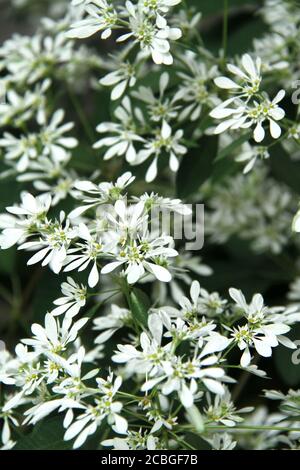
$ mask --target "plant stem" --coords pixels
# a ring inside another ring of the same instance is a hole
[[[235,426],[234,430],[235,429],[239,430],[266,431],[272,431],[291,432],[300,432],[300,428],[293,428],[277,426],[254,426],[242,425],[240,426]],[[219,428],[223,431],[226,427],[228,431],[228,427],[224,426],[215,426],[217,427],[212,426],[208,426],[207,429],[214,429]]]
[[[222,42],[223,56],[223,62],[225,65],[227,55],[228,35],[228,0],[223,0],[224,4],[223,17],[223,38]]]
[[[247,385],[248,381],[252,375],[248,371],[244,370],[239,378],[239,379],[236,385],[233,390],[232,395],[232,399],[234,403],[238,398],[246,385]],[[260,357],[257,353],[254,358],[254,359],[252,363],[253,365],[257,365],[259,361]]]
[[[196,450],[196,448],[195,448],[188,443],[180,437],[177,436],[176,433],[169,431],[168,431],[171,436],[180,444],[181,444],[185,446],[185,450],[187,449],[192,450]]]

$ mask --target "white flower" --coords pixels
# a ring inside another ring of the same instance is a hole
[[[163,121],[160,133],[151,141],[145,144],[144,149],[140,150],[137,156],[136,164],[140,164],[154,154],[154,158],[146,174],[146,182],[152,182],[156,178],[158,169],[157,170],[158,159],[162,151],[166,151],[169,156],[169,166],[172,172],[177,172],[179,165],[179,161],[178,156],[184,155],[187,151],[186,147],[180,143],[183,136],[183,130],[179,129],[172,136],[172,127],[165,121]]]
[[[55,161],[62,161],[66,159],[67,153],[66,149],[68,150],[73,148],[77,146],[78,142],[76,138],[70,137],[66,137],[62,134],[64,134],[73,128],[74,124],[72,123],[68,123],[61,125],[64,118],[64,111],[60,109],[54,113],[50,121],[41,131],[40,137],[43,147],[43,155],[49,155]]]
[[[216,186],[211,197],[207,202],[213,212],[206,213],[206,230],[217,243],[223,243],[233,235],[245,240],[249,240],[251,249],[260,253],[265,252],[280,253],[290,238],[286,231],[286,226],[291,224],[290,208],[292,203],[292,195],[285,185],[280,184],[268,175],[266,168],[261,166],[247,175],[236,175]]]
[[[100,397],[95,399],[95,405],[86,406],[85,412],[79,416],[77,418],[68,428],[63,439],[67,441],[76,438],[73,447],[74,449],[81,447],[90,435],[93,435],[106,417],[109,425],[111,425],[114,431],[120,434],[126,434],[128,425],[126,419],[119,415],[122,408],[122,403],[114,400],[114,396],[118,391],[122,383],[122,379],[118,376],[115,380],[112,373],[106,380],[102,379],[97,379]]]
[[[169,282],[171,279],[171,275],[167,269],[163,266],[164,260],[170,257],[177,256],[177,251],[169,246],[173,241],[172,237],[164,236],[150,240],[146,233],[138,239],[132,238],[122,246],[122,244],[117,255],[115,256],[116,260],[106,265],[100,272],[106,274],[124,265],[126,266],[125,273],[130,284],[134,284],[148,271],[154,275],[159,280],[163,282]],[[116,201],[115,208],[116,213],[120,220],[115,222],[125,237],[136,233],[138,227],[144,225],[144,203],[141,202],[134,206],[134,210],[126,208],[124,201]]]
[[[86,303],[87,290],[85,286],[77,284],[71,277],[67,277],[67,282],[63,282],[61,285],[61,289],[63,297],[57,299],[53,302],[57,307],[51,311],[51,315],[57,316],[63,314],[71,318],[77,315],[80,310]]]
[[[31,424],[35,425],[39,421],[40,421],[56,410],[58,409],[58,412],[62,412],[67,409],[66,417],[64,423],[68,420],[70,415],[73,415],[73,409],[84,409],[84,406],[79,403],[71,398],[61,398],[55,399],[41,403],[30,408],[24,413],[26,418],[22,424]]]
[[[193,210],[188,205],[183,203],[182,200],[178,199],[164,198],[153,192],[149,194],[146,193],[139,197],[132,197],[133,201],[137,202],[141,201],[145,203],[145,207],[155,211],[157,209],[165,209],[171,212],[177,213],[184,216],[191,215]]]
[[[245,97],[249,100],[252,96],[258,93],[260,85],[262,79],[261,74],[261,60],[258,56],[255,61],[255,63],[249,54],[244,54],[241,59],[242,65],[242,69],[232,64],[227,64],[227,69],[232,73],[237,76],[241,83],[241,85],[224,76],[215,78],[214,81],[217,86],[224,89],[233,90],[236,94],[236,96]],[[227,101],[228,104],[235,99],[233,98]]]
[[[15,164],[16,160],[16,170],[19,172],[25,172],[30,166],[31,160],[35,160],[44,156],[48,157],[58,162],[68,160],[68,150],[76,147],[78,143],[75,138],[62,136],[64,133],[69,131],[73,127],[73,123],[69,123],[59,126],[64,118],[64,112],[58,109],[53,115],[48,125],[44,125],[39,133],[35,134],[22,135],[18,138],[9,133],[5,133],[3,139],[0,139],[0,147],[5,148],[5,158],[8,163]]]
[[[178,110],[179,106],[176,103],[178,99],[177,94],[171,98],[167,96],[165,96],[167,91],[170,79],[169,73],[165,72],[160,75],[159,81],[159,94],[155,94],[151,87],[140,86],[137,91],[132,91],[132,96],[143,102],[147,104],[147,108],[149,115],[150,119],[155,122],[169,121],[176,118],[178,114]]]
[[[2,139],[0,139],[0,147],[4,148],[5,150],[4,158],[6,159],[7,163],[11,163],[15,164],[16,159],[16,169],[19,173],[25,171],[28,167],[31,159],[36,159],[38,155],[37,144],[37,137],[33,134],[25,135],[18,138],[11,134],[12,133],[5,132]]]
[[[145,142],[145,140],[137,134],[136,126],[133,121],[133,116],[138,115],[138,119],[142,119],[141,113],[138,113],[136,109],[133,110],[129,98],[125,97],[122,101],[121,105],[116,109],[114,113],[120,124],[111,122],[104,122],[98,125],[96,129],[98,133],[103,133],[116,134],[116,135],[105,137],[96,142],[93,147],[96,149],[104,147],[109,147],[103,156],[104,160],[108,160],[116,156],[124,156],[129,163],[135,162],[136,158],[135,142]]]
[[[151,435],[149,435],[146,431],[143,435],[142,431],[137,432],[128,430],[126,434],[128,435],[124,438],[120,438],[118,437],[110,439],[105,440],[101,442],[101,445],[105,447],[113,447],[114,450],[155,450],[158,443],[158,438]]]
[[[117,346],[118,350],[112,358],[113,361],[117,363],[125,363],[128,368],[129,366],[132,373],[137,373],[150,374],[150,376],[155,375],[162,370],[163,363],[168,359],[168,353],[171,348],[171,343],[164,346],[161,346],[163,328],[162,322],[159,316],[154,314],[148,318],[149,334],[143,332],[140,337],[140,345],[142,350],[140,351],[132,345],[126,344],[127,345],[120,344]]]
[[[0,66],[5,67],[9,71],[8,81],[28,84],[32,84],[41,79],[46,78],[54,72],[58,75],[59,71],[58,67],[62,65],[67,64],[72,60],[73,52],[73,43],[67,40],[64,33],[59,32],[55,36],[44,36],[37,34],[31,37],[16,35],[6,41],[0,49]]]
[[[0,241],[1,249],[5,249],[9,248],[15,244],[21,242],[33,232],[39,229],[39,227],[45,223],[47,213],[51,205],[51,197],[42,195],[37,197],[36,198],[29,193],[23,192],[25,193],[21,193],[21,204],[8,207],[5,209],[13,216],[6,218],[5,223],[6,227],[1,234]]]
[[[210,438],[205,438],[206,441],[211,445],[212,449],[224,451],[225,450],[232,450],[236,447],[237,443],[237,441],[233,441],[233,439],[231,435],[227,433],[222,433],[224,434],[215,434]]]
[[[132,374],[137,373],[142,373],[146,375],[146,380],[142,386],[142,391],[146,392],[158,385],[164,395],[168,395],[176,391],[182,404],[187,408],[192,406],[198,390],[197,381],[201,380],[205,386],[214,393],[223,394],[224,389],[220,381],[224,375],[224,371],[217,366],[218,361],[218,357],[211,354],[223,349],[225,345],[220,346],[219,340],[207,343],[198,356],[186,360],[173,354],[174,347],[172,341],[163,346],[162,345],[163,324],[158,314],[152,314],[149,318],[148,323],[150,334],[143,332],[140,337],[141,351],[131,345],[118,345],[118,350],[112,359],[118,363],[126,362],[126,367]]]
[[[179,89],[174,98],[174,101],[181,100],[183,101],[184,105],[179,115],[180,122],[186,119],[189,119],[194,122],[201,116],[201,113],[204,106],[211,108],[219,104],[219,100],[213,90],[211,90],[211,81],[216,75],[218,70],[216,65],[209,67],[202,61],[199,60],[196,54],[188,50],[182,59],[186,65],[187,72],[178,72],[178,75],[182,82],[179,87]]]
[[[33,338],[23,339],[22,342],[27,345],[31,346],[38,352],[58,354],[65,350],[67,345],[75,341],[79,331],[87,322],[89,318],[83,318],[72,324],[72,318],[66,316],[61,324],[55,319],[53,315],[48,313],[45,317],[45,328],[38,324],[33,324],[31,328],[33,334]]]
[[[63,226],[65,214],[61,212],[59,221],[49,224],[42,235],[39,240],[25,242],[19,246],[19,249],[32,250],[39,250],[28,260],[27,265],[32,265],[42,261],[42,266],[49,265],[53,272],[57,274],[61,271],[64,262],[67,256],[67,251],[72,241],[77,234],[77,230],[70,228],[70,222],[68,218]]]
[[[95,206],[111,202],[114,202],[122,197],[122,192],[136,179],[130,172],[126,172],[117,179],[115,183],[102,182],[97,185],[89,181],[75,181],[74,186],[78,191],[77,198],[83,200],[84,205],[76,208],[69,214],[69,218],[75,218],[79,216],[87,210]]]
[[[229,427],[233,427],[237,424],[243,422],[243,418],[239,416],[239,414],[252,412],[254,408],[251,407],[243,408],[239,410],[236,409],[232,400],[229,390],[226,387],[225,394],[221,396],[217,394],[214,398],[214,401],[209,393],[206,394],[208,405],[205,409],[205,415],[208,422],[219,423]]]
[[[179,4],[183,0],[141,0],[141,2],[143,6],[144,11],[151,13],[156,12],[154,13],[159,13],[164,14],[168,13],[169,9],[174,6]]]
[[[20,127],[35,115],[38,123],[41,124],[45,122],[45,93],[48,89],[51,83],[49,79],[47,79],[35,87],[34,91],[27,90],[23,96],[12,90],[8,90],[5,103],[0,103],[0,126],[14,125],[12,127]]]
[[[17,366],[17,361],[15,361],[9,352],[5,349],[1,350],[0,351],[0,383],[2,383],[6,385],[11,385],[15,384],[15,380],[13,376],[16,368]]]
[[[98,235],[92,236],[86,225],[80,224],[78,228],[78,236],[85,241],[83,243],[77,242],[76,247],[69,249],[67,258],[64,260],[64,264],[67,265],[64,269],[65,272],[69,272],[77,268],[79,272],[85,270],[92,263],[92,267],[88,279],[88,285],[91,287],[95,287],[99,280],[99,274],[97,264],[97,260],[106,250],[101,240]]]
[[[1,413],[1,410],[0,413],[0,419],[3,420],[3,425],[1,435],[1,440],[3,445],[0,450],[9,450],[13,448],[15,444],[15,443],[11,438],[11,431],[10,426],[17,427],[19,426],[18,420],[15,418],[11,412],[7,412]]]
[[[25,178],[20,177],[19,181],[24,181],[30,179],[34,180],[33,183],[34,187],[42,194],[51,196],[52,200],[51,205],[53,206],[57,205],[60,201],[66,199],[70,194],[73,198],[78,196],[78,192],[74,186],[74,181],[78,180],[78,175],[72,170],[65,170],[63,165],[50,162],[50,160],[41,158],[39,161],[31,165],[31,169],[36,171],[36,173],[25,173]],[[47,172],[47,166],[53,175],[51,179],[51,173]],[[34,177],[41,178],[36,180]],[[37,172],[41,169],[41,173]]]
[[[133,65],[128,62],[119,65],[118,69],[111,72],[103,77],[99,82],[102,86],[112,86],[113,88],[111,94],[111,100],[114,101],[120,98],[124,93],[127,87],[133,87],[136,82],[136,77],[135,73],[136,73],[134,65]]]
[[[217,292],[210,293],[201,287],[198,281],[192,281],[188,276],[187,283],[191,282],[190,294],[191,300],[185,296],[181,290],[181,295],[178,300],[178,302],[181,308],[176,310],[174,307],[163,307],[163,310],[166,311],[169,316],[173,318],[182,318],[191,325],[191,331],[196,333],[200,331],[203,333],[204,329],[208,332],[213,330],[217,327],[213,322],[209,321],[207,317],[216,317],[222,314],[226,310],[227,300],[221,298]],[[200,314],[203,319],[200,319]]]
[[[100,317],[94,320],[94,325],[93,329],[99,331],[105,330],[95,338],[95,344],[101,344],[105,342],[111,338],[114,334],[117,331],[131,321],[131,313],[128,309],[122,308],[114,304],[111,307],[111,312]]]
[[[242,147],[241,152],[237,158],[236,159],[237,162],[246,162],[243,172],[245,174],[252,170],[255,164],[257,159],[263,159],[261,160],[267,159],[271,156],[270,155],[267,147],[261,146],[251,146],[248,142],[244,143]]]
[[[227,102],[222,103],[210,113],[211,116],[218,119],[226,119],[221,123],[219,124],[215,130],[216,135],[230,129],[248,128],[255,124],[253,135],[255,142],[261,142],[265,136],[265,131],[263,127],[263,122],[268,121],[271,135],[275,140],[281,136],[281,128],[276,122],[283,119],[285,115],[284,110],[277,105],[282,100],[285,95],[285,90],[280,90],[271,102],[265,94],[264,100],[260,102],[256,101],[251,105],[240,102],[236,108],[227,108]]]

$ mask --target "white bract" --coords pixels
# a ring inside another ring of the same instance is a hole
[[[285,90],[280,90],[272,101],[266,96],[259,102],[254,100],[253,104],[245,104],[241,101],[236,101],[236,108],[231,102],[230,107],[227,107],[228,102],[223,103],[213,110],[210,114],[213,117],[219,119],[224,119],[222,123],[219,124],[215,130],[216,135],[229,129],[233,130],[241,128],[246,129],[254,125],[253,137],[256,142],[261,143],[265,136],[265,131],[263,125],[266,120],[268,123],[271,136],[275,139],[279,138],[281,134],[281,129],[277,121],[284,119],[285,114],[284,110],[277,105],[285,97]]]
[[[299,98],[300,14],[294,1],[266,0],[259,13],[267,31],[254,39],[248,50],[239,53],[230,32],[235,10],[231,6],[202,19],[201,3],[176,0],[44,0],[43,17],[32,36],[15,34],[0,46],[1,201],[7,212],[0,214],[0,248],[12,250],[1,257],[1,330],[8,334],[0,344],[0,449],[24,448],[30,441],[46,442],[48,449],[61,436],[64,448],[162,451],[193,449],[201,442],[213,450],[252,449],[300,449],[299,417],[300,392],[270,390],[251,396],[251,407],[238,408],[274,369],[271,357],[276,347],[283,346],[292,350],[290,360],[295,365],[300,361],[293,326],[300,321],[299,241],[293,232],[300,232],[300,209],[297,213],[298,170],[300,154]],[[39,2],[12,0],[10,17],[17,7],[25,31],[32,31],[37,21]],[[223,23],[222,50],[206,46],[206,32]],[[191,238],[205,235],[205,248],[200,257]],[[23,272],[15,256],[21,249],[31,270]],[[283,305],[268,307],[256,288],[268,299],[274,295]],[[253,297],[249,303],[240,289],[227,287],[237,282]],[[269,413],[268,399],[279,401],[279,411]],[[280,368],[275,380],[285,382],[288,372]],[[243,9],[243,20],[252,19],[251,9]],[[289,282],[287,300],[283,298]],[[258,359],[266,370],[258,368]]]

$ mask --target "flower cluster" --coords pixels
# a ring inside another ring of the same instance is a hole
[[[242,293],[236,289],[229,290],[235,304],[219,299],[216,293],[210,296],[195,280],[190,289],[191,299],[183,298],[179,309],[165,306],[151,311],[145,330],[138,337],[134,333],[137,319],[130,310],[112,306],[111,314],[94,320],[95,329],[103,332],[95,338],[95,348],[86,352],[78,336],[90,319],[86,316],[74,322],[73,318],[85,304],[87,295],[86,289],[68,278],[68,282],[62,285],[63,297],[55,301],[56,308],[45,316],[45,325],[32,324],[32,338],[25,338],[16,347],[16,356],[12,357],[6,350],[1,352],[1,381],[8,386],[16,387],[16,392],[8,396],[2,410],[5,422],[2,437],[5,448],[15,445],[11,438],[14,427],[20,424],[15,412],[26,405],[23,424],[30,425],[36,423],[55,411],[64,415],[65,441],[73,440],[73,448],[81,447],[105,420],[115,434],[127,437],[117,437],[103,441],[101,445],[127,449],[163,448],[161,432],[180,428],[181,423],[178,417],[178,408],[186,409],[191,425],[198,427],[213,423],[233,428],[244,419],[239,414],[252,412],[252,407],[236,410],[226,385],[235,381],[226,374],[227,354],[235,346],[243,351],[240,367],[261,376],[265,375],[252,362],[249,348],[253,347],[262,357],[270,356],[274,347],[281,343],[294,349],[295,345],[282,334],[289,332],[289,324],[300,321],[300,314],[264,306],[262,297],[256,294],[248,306]],[[120,328],[129,329],[130,343],[118,344],[111,361],[116,364],[125,364],[115,376],[111,371],[105,379],[98,368],[86,371],[85,365],[98,361],[105,353],[103,344]],[[149,421],[153,423],[150,435],[136,435],[130,428],[140,410],[145,411]],[[127,392],[126,381],[133,381],[137,386],[137,395]],[[182,344],[189,345],[189,350],[182,354],[181,349]],[[246,318],[246,325],[240,326],[240,318]],[[218,331],[221,324],[226,326],[222,334]],[[203,416],[199,415],[199,405],[203,406]],[[64,315],[63,321],[57,319],[57,315]],[[238,327],[227,327],[229,323]],[[92,378],[97,384],[92,386]]]
[[[121,267],[129,284],[134,284],[148,272],[163,282],[169,282],[172,277],[167,268],[169,258],[177,256],[172,237],[149,230],[149,212],[152,206],[142,200],[126,205],[124,190],[134,179],[129,171],[119,178],[115,184],[102,182],[98,185],[87,181],[75,181],[74,184],[83,202],[68,215],[61,211],[58,219],[49,219],[48,214],[52,197],[43,195],[36,198],[29,193],[22,193],[22,204],[8,207],[9,217],[3,219],[3,224],[8,224],[0,236],[2,248],[8,248],[17,243],[20,249],[36,252],[28,261],[28,266],[41,262],[43,266],[49,265],[53,272],[58,273],[62,271],[69,272],[75,270],[81,271],[89,269],[88,283],[90,287],[95,287],[99,280],[99,272],[107,274]],[[94,211],[94,218],[81,216],[89,209]],[[165,208],[163,199],[160,207]]]

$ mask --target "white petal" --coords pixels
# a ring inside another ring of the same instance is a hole
[[[157,174],[157,157],[155,157],[153,161],[147,171],[146,176],[146,182],[149,183],[153,181],[156,178]]]
[[[251,360],[251,356],[248,346],[244,351],[241,358],[240,362],[241,366],[245,368],[250,364]]]
[[[241,88],[235,82],[230,79],[226,77],[222,76],[223,77],[218,77],[214,79],[214,83],[220,88],[225,89],[232,89]]]
[[[265,132],[261,122],[258,122],[254,130],[254,135],[253,133],[254,139],[255,141],[259,143],[260,142],[264,139],[265,135]]]
[[[270,130],[271,136],[275,139],[279,138],[281,134],[281,129],[279,125],[274,121],[271,118],[270,120]]]

